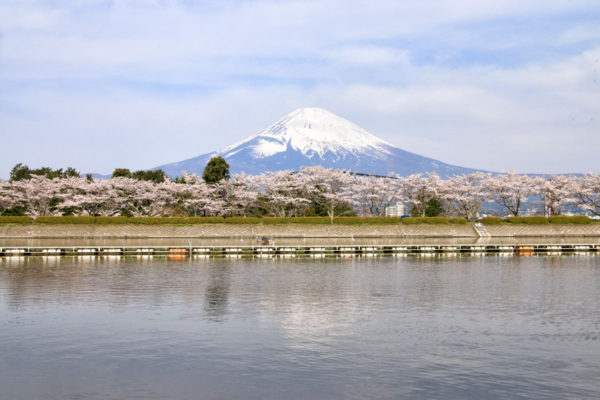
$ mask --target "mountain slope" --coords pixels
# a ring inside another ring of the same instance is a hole
[[[160,166],[169,176],[179,176],[183,171],[201,173],[211,157],[222,156],[228,161],[232,175],[241,172],[253,174],[284,169],[292,169],[297,170],[303,166],[319,165],[370,174],[385,175],[392,173],[407,175],[417,173],[436,172],[442,176],[473,172],[474,170],[447,164],[400,149],[380,139],[354,124],[325,110],[318,108],[304,108],[292,112],[273,124],[242,141],[216,152],[203,155],[178,162]]]

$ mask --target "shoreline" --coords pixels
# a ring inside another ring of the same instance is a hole
[[[268,237],[293,239],[324,238],[404,239],[415,238],[504,238],[551,237],[556,238],[579,237],[600,237],[600,224],[580,225],[491,225],[477,227],[473,224],[459,225],[298,225],[230,225],[208,224],[206,225],[4,225],[0,226],[0,239],[152,239],[185,238],[223,239]]]

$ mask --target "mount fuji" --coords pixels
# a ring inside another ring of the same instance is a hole
[[[210,158],[217,156],[225,158],[229,165],[231,174],[240,173],[255,174],[286,169],[298,170],[303,166],[321,165],[328,168],[344,169],[366,174],[383,175],[394,173],[404,176],[417,173],[435,172],[443,177],[474,172],[475,170],[447,164],[436,160],[405,151],[392,145],[373,135],[349,121],[320,108],[303,108],[292,112],[273,124],[241,141],[216,152],[206,154],[185,160],[156,167],[162,169],[170,176],[181,176],[183,171],[201,174]]]

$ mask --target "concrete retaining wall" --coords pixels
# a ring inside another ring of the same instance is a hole
[[[471,225],[441,226],[413,226],[391,225],[374,226],[314,225],[230,225],[214,224],[207,225],[172,226],[168,225],[119,225],[105,226],[83,225],[39,225],[17,226],[0,226],[0,238],[58,238],[67,237],[90,238],[152,238],[183,237],[198,238],[255,237],[259,236],[280,237],[391,237],[478,237],[475,231]]]
[[[580,225],[557,225],[551,224],[549,225],[499,225],[485,226],[486,231],[493,237],[538,237],[542,236],[565,237],[573,237],[600,236],[600,224]]]
[[[455,237],[476,238],[480,236],[472,225],[384,225],[380,226],[308,225],[227,225],[216,224],[208,225],[173,226],[167,225],[114,225],[110,226],[78,225],[29,225],[25,226],[11,225],[0,226],[0,238],[217,238],[270,236],[268,237],[308,238],[365,237],[369,238],[388,237],[421,237],[442,238]],[[600,237],[600,223],[591,225],[507,225],[485,226],[485,230],[493,237]]]

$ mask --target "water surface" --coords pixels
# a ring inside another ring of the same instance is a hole
[[[503,398],[600,398],[600,256],[526,257],[459,257],[453,258],[394,258],[225,260],[221,259],[171,261],[155,257],[141,261],[135,258],[0,258],[0,399],[292,399]]]

